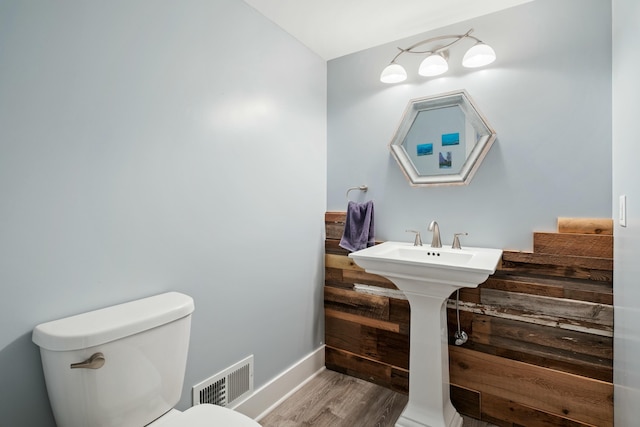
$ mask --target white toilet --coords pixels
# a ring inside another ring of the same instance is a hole
[[[59,427],[257,427],[258,423],[246,416],[226,408],[208,404],[196,405],[183,412],[172,409],[180,399],[186,366],[192,313],[194,309],[193,298],[180,293],[171,292],[38,325],[33,332],[32,339],[40,348],[47,389],[56,422]]]

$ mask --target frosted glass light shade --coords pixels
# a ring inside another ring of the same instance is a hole
[[[419,67],[418,73],[422,76],[436,76],[445,73],[448,69],[448,64],[444,57],[439,54],[432,54],[426,58],[422,61]]]
[[[481,67],[482,66],[487,65],[495,61],[496,57],[495,51],[489,45],[479,42],[468,50],[464,56],[462,63],[464,67],[471,68]]]
[[[380,81],[384,83],[397,83],[406,80],[407,74],[404,68],[400,65],[395,63],[391,63],[383,70],[380,77]]]

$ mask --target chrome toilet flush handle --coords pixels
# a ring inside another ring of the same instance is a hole
[[[105,358],[103,353],[99,352],[94,354],[88,359],[82,362],[70,364],[70,369],[98,369],[102,367],[105,363]]]

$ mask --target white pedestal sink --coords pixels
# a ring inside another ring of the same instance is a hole
[[[409,401],[395,427],[462,427],[462,418],[451,404],[449,392],[449,373],[446,310],[446,300],[456,290],[463,287],[475,288],[494,272],[502,255],[502,250],[470,247],[461,249],[435,248],[428,246],[414,246],[410,243],[398,242],[387,242],[349,254],[352,259],[369,273],[380,275],[389,279],[407,296],[411,309],[410,342],[410,362]]]

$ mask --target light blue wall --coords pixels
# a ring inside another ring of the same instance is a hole
[[[53,426],[44,386],[38,351],[29,338],[32,328],[38,323],[170,290],[185,292],[196,299],[190,357],[180,409],[190,405],[190,386],[249,355],[255,354],[255,386],[259,387],[317,348],[322,342],[323,220],[326,195],[326,62],[246,5],[238,0],[185,0],[35,1],[0,0],[0,305],[0,426]]]
[[[640,270],[638,259],[640,255],[640,176],[638,162],[640,155],[638,132],[638,116],[640,112],[640,85],[638,78],[640,67],[640,27],[640,4],[635,0],[613,0],[613,211],[617,219],[619,213],[618,202],[620,195],[627,195],[627,228],[621,227],[616,223],[614,231],[614,294],[615,310],[614,361],[615,403],[615,425],[623,427],[637,425],[640,418],[640,335],[640,287],[638,281]]]
[[[376,204],[376,237],[381,240],[411,240],[405,229],[421,229],[426,235],[426,224],[433,219],[439,220],[444,243],[450,243],[454,232],[470,232],[461,243],[509,249],[530,250],[532,231],[555,231],[557,217],[611,217],[611,6],[608,0],[537,0],[527,4],[420,35],[332,60],[328,64],[328,210],[346,210],[345,190],[366,183],[370,188],[366,195],[350,194],[353,200],[373,199]],[[387,149],[408,100],[465,88],[496,131],[498,138],[469,186],[427,188],[411,188]],[[485,69],[467,70],[459,65],[468,44],[451,49],[450,72],[438,78],[422,78],[416,74],[420,58],[404,55],[400,60],[409,74],[408,80],[398,85],[385,85],[378,80],[381,70],[395,55],[397,46],[405,47],[430,36],[463,33],[474,27],[474,34],[493,46],[497,53],[497,61]]]

